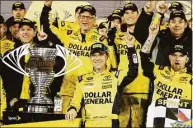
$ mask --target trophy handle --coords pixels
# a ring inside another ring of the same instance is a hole
[[[80,66],[82,65],[82,63],[80,59],[75,55],[73,54],[67,49],[66,48],[59,45],[56,45],[57,52],[57,56],[61,57],[61,59],[62,57],[65,63],[63,67],[59,72],[54,75],[54,77],[58,77],[68,73],[74,70]],[[77,65],[74,65],[75,64]]]
[[[29,74],[21,67],[20,62],[21,57],[22,57],[27,54],[29,54],[29,50],[28,50],[30,46],[30,43],[26,43],[28,44],[25,44],[12,51],[6,55],[2,58],[2,62],[15,71],[21,74],[29,76]]]

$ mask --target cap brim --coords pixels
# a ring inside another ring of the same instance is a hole
[[[106,51],[104,51],[100,49],[96,49],[92,51],[91,51],[90,55],[93,55],[95,53],[100,53],[104,54],[108,52]]]

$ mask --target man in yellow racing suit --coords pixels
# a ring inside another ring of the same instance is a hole
[[[65,113],[68,105],[69,105],[70,101],[73,96],[75,88],[76,83],[78,80],[78,76],[79,76],[92,71],[92,64],[89,57],[90,55],[90,47],[93,43],[97,42],[101,42],[107,45],[107,38],[98,34],[97,30],[93,29],[95,23],[96,17],[96,12],[95,8],[90,5],[86,5],[81,8],[79,15],[79,19],[80,29],[78,29],[78,31],[73,30],[59,29],[57,28],[48,21],[48,15],[51,8],[52,3],[49,3],[45,2],[45,5],[42,12],[41,17],[44,17],[43,26],[45,27],[49,27],[52,32],[57,36],[68,50],[75,55],[81,60],[82,64],[81,66],[73,71],[66,74],[63,80],[61,90],[61,96],[62,94],[64,99],[63,102],[63,113]],[[109,47],[110,55],[108,63],[109,69],[111,64],[114,69],[117,65],[116,60],[112,59],[112,58],[114,54],[113,47]]]
[[[147,122],[146,127],[184,127],[186,126],[191,127],[191,123],[192,117],[191,117],[192,105],[191,106],[192,98],[191,94],[192,86],[192,78],[191,73],[188,73],[185,65],[188,61],[188,53],[183,46],[184,45],[177,44],[173,47],[169,53],[170,66],[154,65],[150,60],[150,54],[151,48],[159,29],[158,24],[155,28],[151,24],[150,29],[149,36],[142,48],[141,53],[141,57],[142,67],[144,71],[144,75],[148,76],[152,80],[154,81],[153,85],[153,89],[152,100],[150,105],[148,109],[147,118]],[[168,114],[169,110],[173,113],[168,115]],[[175,104],[174,100],[175,101],[179,101],[179,103]],[[159,113],[159,111],[162,107],[162,109]]]
[[[127,73],[119,70],[115,72],[114,71],[110,71],[107,67],[107,61],[108,55],[107,48],[104,44],[100,43],[96,43],[91,46],[91,55],[90,57],[93,63],[93,71],[80,77],[79,78],[79,82],[77,83],[75,93],[73,98],[70,104],[70,106],[66,115],[66,118],[72,120],[76,117],[77,113],[80,109],[81,105],[81,101],[83,98],[83,105],[84,103],[86,121],[85,123],[85,127],[119,127],[118,123],[119,105],[119,97],[122,92],[124,87],[129,83],[130,83],[134,80],[137,75],[138,71],[138,63],[135,50],[132,44],[128,49],[128,58],[130,62],[128,66],[129,66],[129,70]]]

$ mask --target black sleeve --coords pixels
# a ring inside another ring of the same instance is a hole
[[[118,91],[121,92],[123,91],[124,87],[131,83],[136,78],[138,74],[138,61],[136,51],[134,47],[130,48],[128,48],[128,52],[127,54],[129,62],[128,69],[129,69],[126,76],[124,77],[120,85],[119,87],[118,85]]]
[[[151,79],[149,80],[154,80],[155,78],[153,71],[154,69],[154,63],[150,61],[150,55],[142,52],[140,52],[141,59],[141,63],[143,71],[144,76],[148,76],[147,77]]]
[[[49,12],[51,11],[51,7],[48,7],[44,5],[44,6],[41,13],[40,20],[40,25],[43,25],[44,32],[48,35],[48,41],[52,42],[54,44],[62,45],[63,47],[63,44],[55,34],[51,32],[53,31],[50,30],[49,17]]]
[[[153,12],[151,15],[147,14],[144,10],[144,9],[143,7],[140,15],[135,25],[134,34],[134,36],[138,42],[139,42],[143,45],[149,35],[149,27],[151,23],[153,15]]]

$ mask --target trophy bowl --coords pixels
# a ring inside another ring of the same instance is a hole
[[[34,96],[30,98],[27,104],[27,112],[36,113],[44,113],[53,112],[54,107],[54,103],[50,97],[49,96],[50,92],[49,87],[52,82],[54,78],[54,74],[53,67],[55,63],[56,54],[57,50],[53,48],[45,48],[31,47],[33,48],[29,48],[30,58],[26,66],[26,68],[28,71],[30,79],[34,87],[34,91],[32,92]]]

